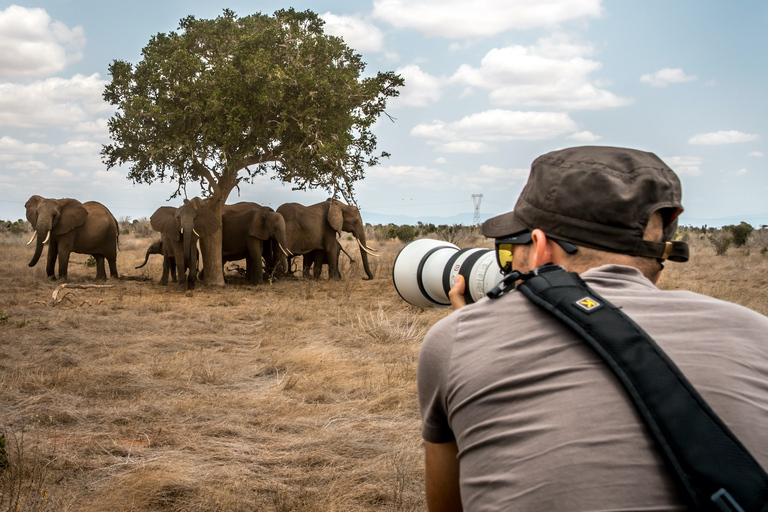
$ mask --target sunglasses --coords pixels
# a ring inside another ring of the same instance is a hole
[[[499,238],[495,239],[495,249],[497,262],[500,268],[502,273],[506,274],[512,271],[513,249],[514,245],[524,245],[532,243],[532,236],[531,232],[524,232],[509,237]],[[567,254],[572,254],[578,251],[578,247],[567,242],[550,237],[547,238],[558,244]]]

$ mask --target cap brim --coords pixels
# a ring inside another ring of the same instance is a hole
[[[484,236],[491,238],[498,238],[518,233],[529,229],[526,225],[522,223],[515,217],[514,212],[509,212],[489,219],[484,222],[482,226],[482,232]]]

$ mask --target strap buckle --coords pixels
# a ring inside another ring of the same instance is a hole
[[[744,512],[744,510],[728,492],[723,487],[711,496],[711,500],[717,505],[718,509],[724,512]]]

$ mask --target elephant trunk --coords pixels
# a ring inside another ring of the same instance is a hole
[[[364,248],[366,244],[365,234],[360,234],[362,235],[357,237],[360,248],[361,258],[363,263],[363,267],[368,279],[372,280],[374,277],[369,265],[368,254]]]
[[[47,242],[50,236],[50,228],[46,226],[39,229],[35,231],[38,233],[35,252],[31,260],[28,265],[30,267],[34,267],[38,262],[41,256],[44,244]],[[41,232],[45,232],[46,236],[44,238],[39,235],[38,231]]]
[[[193,268],[194,255],[193,252],[197,250],[195,241],[194,226],[191,224],[182,228],[183,244],[183,251],[185,263],[187,268]]]
[[[148,249],[146,253],[144,262],[140,265],[135,267],[135,269],[139,269],[143,267],[147,264],[149,256],[150,256],[151,252],[150,253],[151,249],[152,248]]]

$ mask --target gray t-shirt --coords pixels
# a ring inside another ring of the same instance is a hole
[[[425,337],[419,358],[418,390],[423,422],[422,437],[430,443],[456,441],[459,449],[461,496],[466,511],[552,510],[683,510],[671,479],[631,402],[612,373],[583,341],[515,290],[496,300],[485,299],[454,312],[436,324]],[[602,296],[620,308],[659,344],[714,410],[764,467],[768,469],[768,318],[740,306],[685,291],[661,291],[634,268],[610,265],[587,271],[581,277]]]

